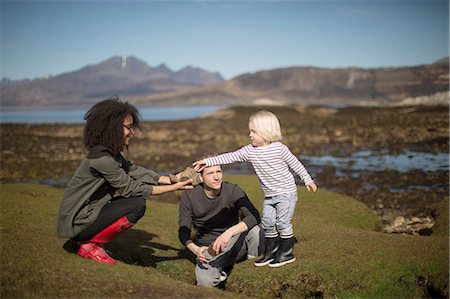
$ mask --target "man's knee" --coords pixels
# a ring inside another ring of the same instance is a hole
[[[220,283],[220,279],[215,277],[209,276],[200,276],[202,277],[197,277],[197,284],[198,286],[209,287],[215,287]]]
[[[196,278],[197,284],[198,286],[211,287],[215,287],[219,285],[220,281],[220,273],[219,269],[208,266],[208,269],[201,269],[201,267],[197,266],[196,271]]]

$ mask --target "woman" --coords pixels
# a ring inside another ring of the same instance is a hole
[[[78,254],[85,258],[90,258],[99,262],[109,264],[116,264],[115,260],[107,254],[104,248],[104,244],[109,242],[121,232],[133,226],[144,215],[146,208],[146,200],[151,196],[171,191],[192,189],[191,180],[171,184],[169,176],[162,176],[155,172],[133,164],[122,157],[121,152],[128,149],[130,139],[134,135],[135,129],[139,129],[140,116],[136,108],[132,105],[114,98],[102,101],[94,105],[85,115],[86,125],[84,131],[84,144],[88,152],[86,157],[82,162],[66,188],[59,210],[57,224],[57,233],[60,238],[72,238],[79,242],[80,246]]]

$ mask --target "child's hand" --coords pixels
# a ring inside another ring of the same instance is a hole
[[[201,160],[197,161],[193,163],[194,169],[195,171],[200,172],[204,169],[206,165],[206,161],[204,160]]]
[[[309,191],[313,190],[311,191],[316,192],[317,188],[316,184],[312,181],[307,184],[306,185],[307,190]]]

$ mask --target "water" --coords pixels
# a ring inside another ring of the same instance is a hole
[[[359,151],[344,157],[339,157],[327,155],[321,156],[300,156],[299,159],[305,166],[316,182],[320,183],[319,179],[320,175],[330,170],[329,167],[332,167],[333,176],[351,178],[359,181],[363,174],[368,172],[377,173],[388,171],[397,171],[401,173],[405,173],[411,171],[429,172],[444,171],[449,171],[449,153],[432,153],[412,151],[408,150],[399,155],[390,155],[387,149],[370,151],[372,150]],[[399,188],[391,187],[389,191],[392,193],[401,193],[419,191],[425,191],[444,192],[448,189],[448,185],[444,183],[439,183],[431,185],[411,185],[406,188]],[[230,166],[227,166],[226,171],[232,173],[255,173],[250,163],[235,163]],[[366,190],[378,190],[380,186],[367,182],[362,182],[361,189]],[[298,184],[303,184],[297,176],[295,177]],[[333,189],[331,185],[327,187]]]
[[[55,107],[54,109],[46,110],[35,110],[28,108],[29,109],[0,111],[0,123],[4,124],[5,123],[84,123],[83,117],[90,107],[77,108],[69,107]],[[212,105],[208,106],[194,106],[156,107],[152,108],[144,107],[138,107],[140,113],[144,121],[178,120],[191,119],[225,108],[223,105]]]
[[[357,179],[362,171],[380,172],[390,170],[396,171],[403,173],[414,170],[426,172],[429,171],[449,171],[449,153],[433,153],[410,151],[405,151],[405,153],[398,155],[391,155],[384,151],[377,152],[373,151],[359,151],[345,157],[337,157],[328,155],[320,156],[300,156],[299,159],[307,168],[310,173],[317,173],[329,166],[335,167],[335,175],[340,176],[351,176]],[[253,171],[250,163],[234,163],[229,172],[238,173],[248,173]]]
[[[356,152],[346,157],[336,157],[327,155],[323,156],[301,156],[300,160],[313,167],[334,166],[337,170],[366,171],[381,171],[392,170],[404,173],[412,170],[429,171],[449,171],[449,153],[432,153],[409,151],[399,155],[391,155],[384,151],[376,152],[367,150]]]

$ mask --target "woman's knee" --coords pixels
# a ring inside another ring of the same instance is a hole
[[[133,211],[128,214],[127,217],[129,221],[135,223],[144,216],[144,215],[146,211],[146,200],[142,197],[133,197],[135,198],[130,198],[130,200],[133,200],[134,207]]]

